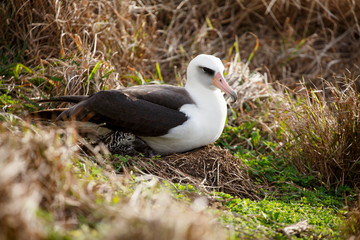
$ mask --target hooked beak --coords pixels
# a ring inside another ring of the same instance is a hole
[[[217,87],[218,88],[231,96],[233,102],[235,102],[237,99],[237,93],[229,86],[227,82],[224,78],[220,72],[217,72],[214,78],[213,79],[213,85]]]

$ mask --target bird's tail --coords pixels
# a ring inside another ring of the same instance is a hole
[[[70,96],[61,96],[55,97],[48,99],[42,99],[37,101],[41,103],[44,102],[63,102],[78,103],[84,100],[90,96],[85,96],[77,95],[73,96],[69,95]]]
[[[50,109],[38,111],[28,114],[27,117],[30,120],[34,122],[41,121],[55,121],[59,115],[63,112],[69,108],[59,108],[57,109]],[[40,103],[49,102],[61,102],[78,103],[86,99],[89,96],[83,96],[79,95],[77,96],[73,96],[69,95],[71,96],[61,96],[55,97],[48,99],[43,99],[36,101]]]
[[[61,108],[57,109],[50,109],[33,112],[27,115],[26,118],[33,122],[44,121],[55,121],[60,114],[64,111],[68,109],[69,108]]]

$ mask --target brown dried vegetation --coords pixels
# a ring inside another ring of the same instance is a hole
[[[210,145],[205,147],[184,153],[165,156],[159,159],[143,158],[138,158],[131,164],[141,170],[172,182],[191,184],[199,187],[205,191],[210,192],[214,190],[227,193],[244,198],[254,199],[259,200],[259,187],[253,183],[247,171],[247,166],[242,163],[239,159],[235,157],[227,150]]]
[[[359,111],[358,80],[360,61],[360,2],[356,0],[330,0],[300,1],[296,0],[216,1],[149,1],[120,1],[110,0],[68,1],[47,0],[25,1],[7,0],[0,3],[0,92],[38,107],[31,99],[45,96],[69,94],[88,94],[103,89],[116,88],[150,80],[160,80],[154,64],[159,63],[163,79],[168,83],[183,82],[188,61],[199,53],[214,54],[224,59],[230,83],[240,95],[240,100],[232,105],[236,114],[229,122],[235,125],[245,121],[258,121],[268,136],[279,140],[286,152],[284,156],[303,173],[313,175],[328,187],[348,184],[359,188]],[[0,196],[0,238],[38,239],[47,236],[48,231],[37,217],[37,206],[51,213],[53,219],[43,221],[56,221],[59,227],[70,228],[79,223],[79,215],[100,221],[109,221],[115,229],[132,229],[127,232],[99,230],[100,233],[114,239],[125,238],[162,239],[150,234],[164,232],[163,238],[194,239],[216,237],[214,224],[201,214],[188,212],[166,197],[148,197],[145,187],[140,187],[141,196],[136,203],[126,198],[114,208],[100,206],[95,203],[97,198],[114,199],[124,188],[125,180],[94,182],[86,178],[90,170],[70,169],[83,161],[91,162],[78,152],[75,133],[61,130],[43,130],[21,125],[17,130],[1,121],[0,136]],[[206,190],[213,188],[245,197],[258,198],[254,185],[248,175],[246,167],[226,151],[218,148],[208,147],[194,152],[164,157],[160,160],[140,159],[138,163],[143,169],[164,179],[195,184]],[[274,88],[267,83],[285,84],[294,94],[284,95],[283,86]],[[18,108],[16,104],[3,104],[3,110]],[[16,63],[23,63],[30,70],[16,69]],[[136,227],[141,225],[157,230],[153,232]],[[324,92],[308,90],[308,86],[321,88]],[[181,219],[182,225],[170,218],[176,215]],[[153,209],[154,203],[165,206],[161,209]],[[298,80],[305,80],[299,90]],[[111,172],[106,175],[110,180],[114,177]],[[189,235],[175,235],[188,231]],[[84,178],[78,179],[78,174],[83,174]]]
[[[343,235],[347,237],[347,239],[352,239],[356,240],[360,239],[360,201],[357,202],[357,207],[350,209],[350,210],[347,214],[347,220],[344,227],[343,228]]]
[[[177,65],[180,76],[184,74],[187,61],[199,52],[216,54],[223,58],[228,57],[227,51],[236,41],[242,61],[247,59],[258,39],[259,48],[256,55],[250,63],[250,67],[261,69],[264,65],[271,73],[273,79],[293,87],[303,76],[310,82],[320,84],[319,77],[328,79],[334,74],[341,74],[346,68],[355,74],[359,73],[360,37],[359,17],[360,7],[358,1],[347,0],[343,1],[242,1],[168,1],[157,2],[149,1],[82,1],[78,2],[42,0],[21,2],[11,0],[1,4],[1,34],[2,52],[11,63],[17,58],[25,57],[26,65],[39,63],[45,67],[56,62],[64,69],[58,73],[68,81],[73,78],[81,84],[84,77],[81,73],[92,68],[98,60],[111,63],[111,68],[115,68],[122,77],[114,77],[118,82],[125,75],[133,72],[130,67],[147,74],[153,67],[155,62],[159,62],[163,69],[170,67],[170,71],[164,71],[163,76],[170,80],[175,76],[171,66]],[[68,69],[69,62],[65,60],[70,57],[81,66]]]
[[[0,168],[0,239],[47,239],[53,231],[77,229],[83,224],[82,219],[86,219],[89,224],[102,222],[105,228],[97,227],[98,235],[93,234],[83,229],[84,239],[98,239],[99,235],[108,239],[223,239],[224,235],[221,229],[204,213],[194,211],[176,202],[165,193],[160,191],[157,195],[155,190],[160,187],[157,180],[138,182],[132,196],[127,177],[118,175],[106,170],[110,165],[102,169],[83,156],[77,144],[77,135],[73,129],[61,130],[51,129],[44,130],[14,122],[10,125],[6,121],[0,125],[0,151],[1,157]],[[48,222],[55,224],[57,229],[46,228]],[[98,177],[96,171],[103,172]],[[102,160],[99,154],[96,159]]]
[[[360,179],[360,120],[359,116],[360,110],[360,105],[359,94],[354,85],[354,82],[350,82],[344,90],[340,90],[328,83],[327,91],[330,91],[328,99],[326,102],[324,92],[304,89],[299,90],[298,101],[292,101],[282,116],[291,131],[291,136],[286,151],[286,156],[290,156],[290,160],[302,173],[313,175],[328,187],[333,186],[342,186],[346,185],[359,187]]]

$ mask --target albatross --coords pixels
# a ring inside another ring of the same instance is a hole
[[[237,94],[228,84],[223,75],[224,66],[218,57],[202,54],[190,61],[187,68],[187,78],[185,87],[180,87],[169,85],[148,85],[134,86],[117,90],[110,90],[102,91],[86,96],[60,96],[45,100],[39,102],[65,102],[76,103],[72,107],[60,110],[55,122],[64,121],[73,121],[88,122],[100,125],[115,133],[130,133],[140,139],[156,153],[161,154],[166,154],[184,152],[213,143],[220,137],[225,124],[227,113],[227,104],[221,91],[230,95],[235,102],[237,98]]]

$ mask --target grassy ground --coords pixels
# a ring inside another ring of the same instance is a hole
[[[0,107],[0,232],[0,239],[275,239],[360,238],[360,163],[359,75],[360,57],[360,1],[341,1],[279,1],[114,1],[104,0],[76,2],[43,0],[29,1],[8,0],[0,3]],[[187,62],[199,53],[214,54],[222,58],[226,68],[226,77],[241,98],[230,106],[228,122],[223,134],[216,144],[187,153],[150,158],[109,155],[103,146],[91,147],[77,135],[75,129],[61,129],[55,126],[35,126],[23,120],[27,113],[37,110],[66,105],[39,105],[35,99],[57,95],[89,94],[101,90],[141,84],[184,84]],[[290,227],[302,222],[302,228],[298,224],[291,233]]]

